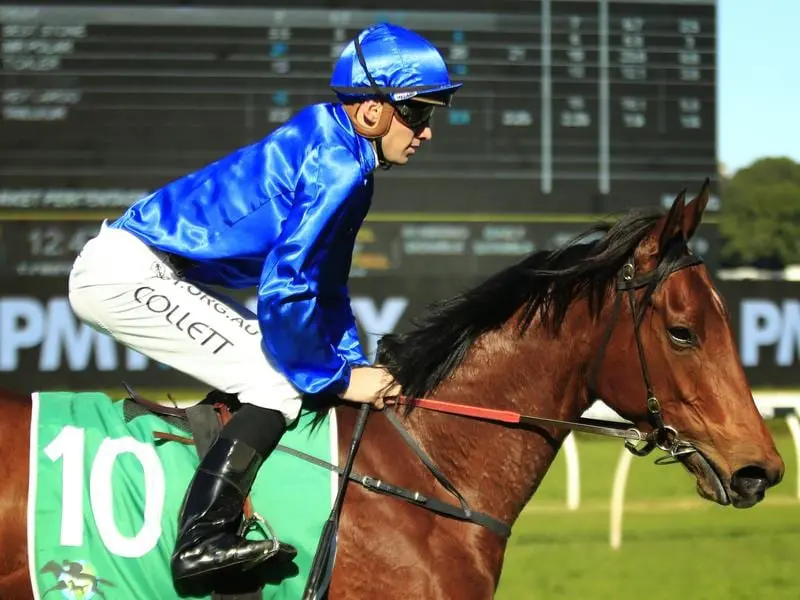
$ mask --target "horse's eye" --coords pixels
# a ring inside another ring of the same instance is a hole
[[[695,345],[697,341],[696,337],[690,328],[678,326],[676,327],[670,327],[668,330],[671,340],[676,344],[682,346],[686,346]]]

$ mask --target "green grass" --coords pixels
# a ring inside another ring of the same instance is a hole
[[[578,437],[578,446],[581,465],[582,502],[577,511],[567,511],[565,501],[565,460],[560,454],[534,499],[514,527],[497,596],[498,600],[537,599],[649,600],[792,599],[800,598],[800,579],[797,575],[797,562],[800,557],[800,502],[796,501],[797,473],[794,447],[784,423],[777,421],[770,424],[788,469],[782,484],[770,491],[764,502],[749,510],[721,507],[700,499],[694,491],[694,479],[680,465],[655,466],[650,458],[634,458],[628,481],[621,548],[613,551],[609,544],[609,503],[614,470],[623,446],[610,440]]]
[[[577,436],[581,475],[581,505],[577,511],[566,511],[566,472],[564,455],[560,453],[533,500],[514,527],[497,596],[497,600],[584,600],[790,600],[800,599],[800,502],[796,500],[797,470],[794,447],[784,421],[776,420],[768,422],[787,467],[783,483],[768,492],[766,500],[752,509],[742,510],[714,505],[697,497],[694,478],[679,465],[653,465],[654,454],[646,458],[634,458],[628,480],[621,549],[613,551],[609,544],[609,504],[614,471],[623,447],[619,441],[585,435]],[[164,391],[141,389],[142,393],[158,400],[166,398]],[[175,399],[199,397],[197,392],[186,390],[174,392]],[[114,397],[120,397],[120,390],[108,391]]]

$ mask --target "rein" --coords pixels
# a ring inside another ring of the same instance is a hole
[[[654,438],[654,432],[645,433],[634,427],[629,427],[609,421],[584,418],[580,418],[575,421],[569,421],[522,414],[518,412],[477,407],[458,403],[424,398],[414,399],[403,397],[386,400],[386,405],[404,405],[442,413],[451,414],[504,425],[518,425],[524,428],[533,427],[540,425],[552,425],[590,433],[620,438],[636,442],[647,442]]]
[[[610,322],[604,334],[598,356],[591,369],[589,379],[589,389],[595,388],[596,377],[615,326],[621,313],[622,295],[627,295],[634,324],[634,332],[641,369],[647,395],[646,402],[648,419],[653,427],[652,431],[644,432],[635,427],[606,420],[582,418],[571,421],[522,414],[518,412],[472,406],[459,403],[423,398],[399,397],[387,400],[387,405],[403,405],[490,422],[506,426],[518,426],[528,429],[543,425],[554,426],[599,435],[624,439],[626,448],[637,456],[646,456],[656,448],[666,451],[670,456],[657,459],[656,464],[669,464],[679,457],[697,451],[692,443],[680,438],[677,430],[665,423],[661,406],[653,391],[639,330],[641,309],[636,300],[635,290],[651,285],[658,269],[636,278],[634,263],[632,258],[622,268],[617,276],[615,301]],[[702,259],[692,254],[680,256],[671,267],[667,276],[684,268],[702,263]]]
[[[656,448],[667,452],[668,456],[657,459],[655,464],[669,464],[677,461],[680,457],[698,451],[691,442],[681,439],[676,429],[665,424],[662,408],[653,391],[639,330],[643,311],[635,296],[635,290],[651,285],[659,274],[659,268],[639,277],[635,277],[635,265],[632,257],[624,264],[616,279],[615,302],[611,319],[603,337],[597,359],[590,370],[589,389],[594,389],[597,374],[612,334],[621,313],[623,295],[627,295],[630,307],[639,360],[647,395],[646,403],[648,419],[653,427],[652,431],[644,432],[635,427],[605,420],[581,418],[572,421],[522,414],[518,412],[480,407],[428,398],[412,398],[401,396],[386,399],[385,406],[403,405],[490,422],[509,427],[518,426],[526,428],[548,425],[624,439],[626,449],[638,456],[646,456]],[[368,490],[393,496],[439,514],[480,525],[506,539],[511,534],[510,526],[490,515],[472,510],[465,498],[446,477],[402,423],[393,410],[381,411],[407,444],[444,489],[458,500],[458,506],[367,476],[356,473],[346,474],[343,469],[296,450],[279,447],[283,451],[345,476]],[[690,253],[675,259],[664,278],[684,268],[703,263],[700,258]]]

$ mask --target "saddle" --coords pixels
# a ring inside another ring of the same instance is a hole
[[[236,395],[213,390],[198,404],[185,408],[165,406],[145,398],[139,394],[129,385],[123,382],[129,398],[124,399],[123,411],[126,421],[147,414],[156,415],[175,427],[187,433],[186,437],[163,432],[155,432],[154,437],[161,440],[181,443],[195,446],[198,456],[202,458],[216,439],[222,428],[241,405]],[[262,595],[260,587],[258,591],[230,594],[212,593],[213,600],[262,600]],[[246,524],[254,522],[258,519],[248,495],[243,506]]]

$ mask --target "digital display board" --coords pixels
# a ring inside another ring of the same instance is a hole
[[[400,222],[410,213],[581,214],[614,212],[670,200],[684,187],[697,190],[705,177],[716,178],[716,5],[714,0],[638,1],[507,0],[500,2],[458,2],[458,12],[442,0],[425,3],[426,10],[405,10],[402,2],[393,3],[393,11],[380,10],[377,2],[313,2],[300,0],[280,9],[216,2],[124,2],[110,6],[90,3],[0,4],[2,113],[0,144],[0,211],[30,211],[103,210],[114,215],[140,195],[261,138],[309,103],[336,100],[328,85],[331,68],[342,47],[363,27],[382,20],[408,26],[432,40],[441,50],[454,79],[465,81],[451,108],[434,115],[433,139],[408,165],[377,174],[372,214],[395,214]]]

